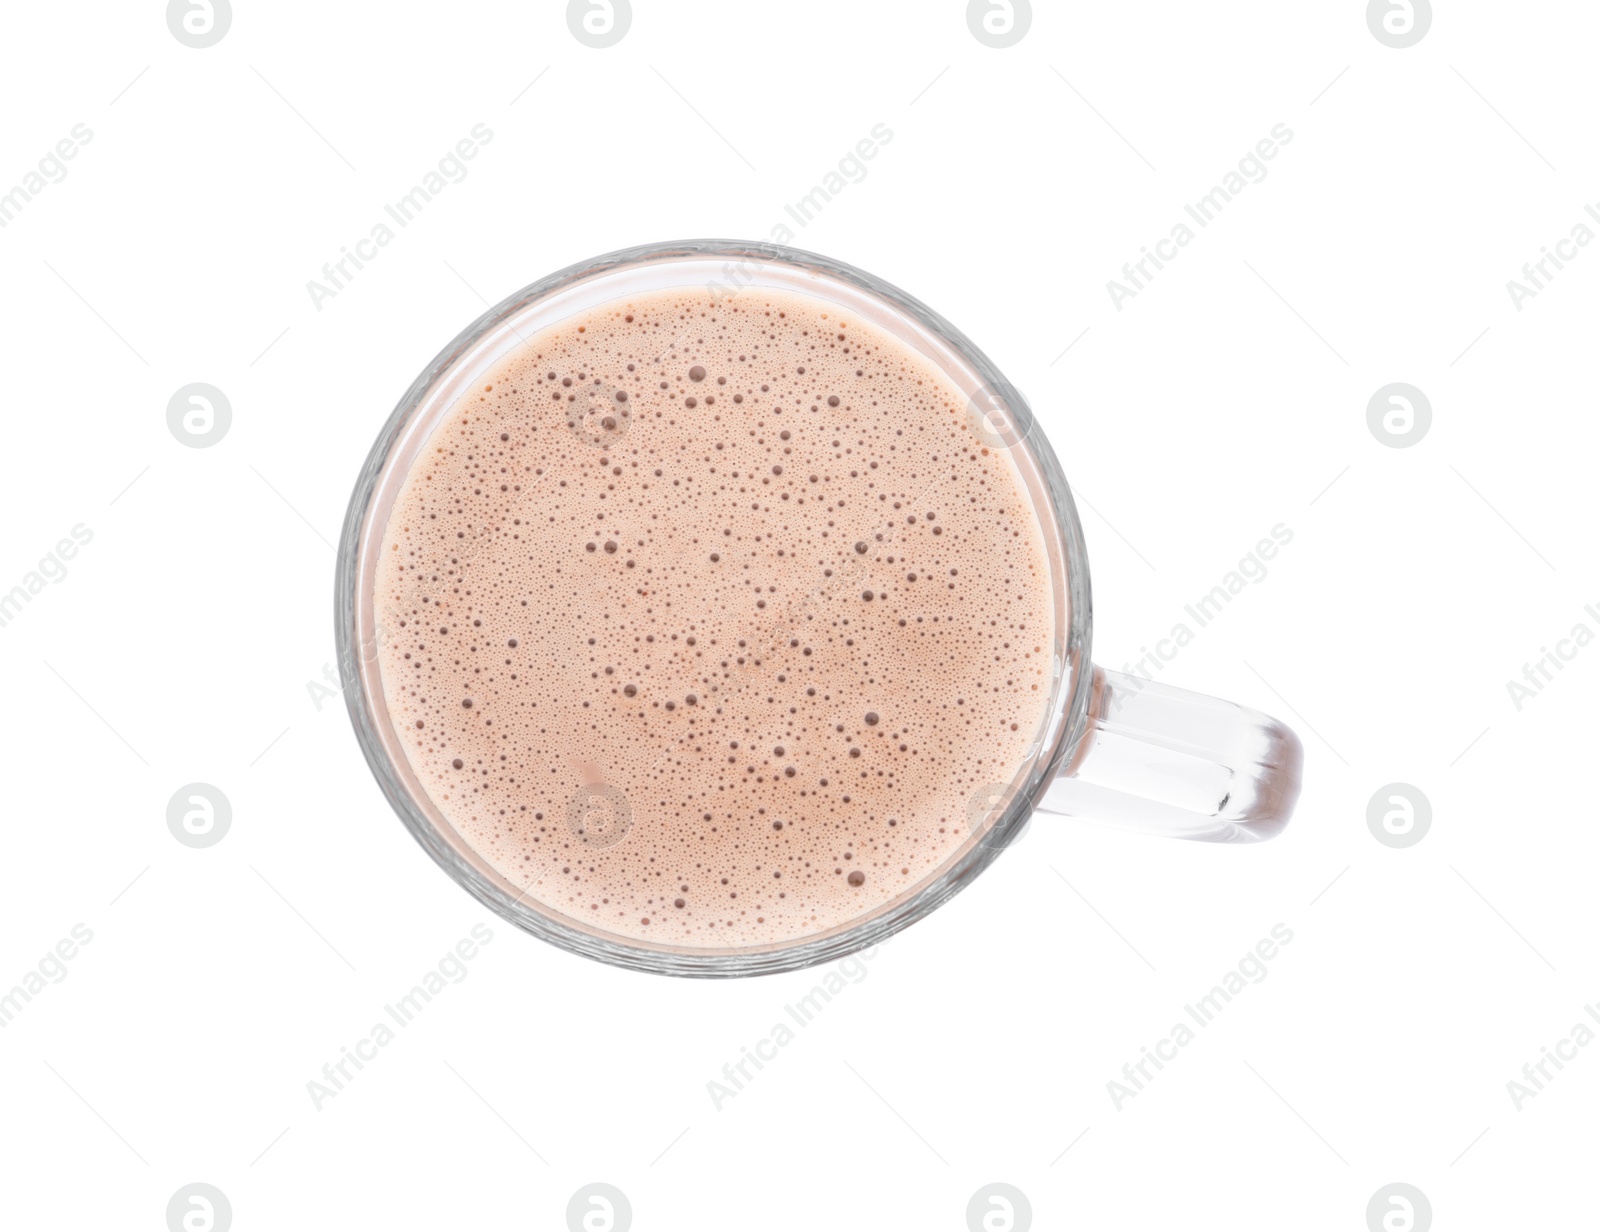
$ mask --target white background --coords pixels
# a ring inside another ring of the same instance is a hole
[[[628,36],[605,51],[580,44],[557,3],[442,6],[238,2],[226,38],[198,51],[170,35],[159,3],[7,8],[0,192],[81,122],[94,139],[0,234],[0,305],[9,387],[0,504],[0,592],[19,583],[76,523],[94,538],[0,633],[10,804],[0,898],[0,989],[11,986],[80,921],[94,938],[0,1033],[0,1143],[8,1227],[160,1229],[175,1190],[203,1180],[229,1196],[235,1228],[564,1228],[569,1196],[595,1179],[622,1188],[642,1229],[962,1229],[973,1192],[1001,1180],[1029,1195],[1037,1228],[1352,1229],[1386,1182],[1419,1186],[1440,1229],[1577,1226],[1592,1200],[1600,1047],[1588,1047],[1518,1112],[1505,1086],[1595,1003],[1595,645],[1517,711],[1505,686],[1600,603],[1594,546],[1596,247],[1516,310],[1505,284],[1600,203],[1593,100],[1594,5],[1444,3],[1420,44],[1394,51],[1369,33],[1362,1],[1039,5],[1027,37],[1006,51],[980,44],[958,3],[636,3]],[[1253,848],[1135,838],[1045,817],[967,893],[882,948],[846,991],[720,1111],[706,1084],[769,1032],[821,972],[721,984],[639,976],[567,956],[485,913],[429,861],[380,798],[338,699],[313,696],[333,653],[333,546],[360,461],[415,373],[486,305],[561,266],[633,243],[707,235],[761,239],[878,122],[894,139],[794,240],[897,283],[964,329],[1031,398],[1081,498],[1094,578],[1096,659],[1131,662],[1280,521],[1294,540],[1161,677],[1280,715],[1306,742],[1305,793],[1285,834]],[[305,1087],[479,921],[495,938],[424,1015],[318,1112]],[[1295,939],[1198,1039],[1119,1112],[1105,1087],[1280,921]],[[305,287],[479,122],[494,138],[450,188],[320,312]],[[1115,309],[1105,287],[1280,122],[1294,141],[1142,294]],[[1420,445],[1389,449],[1367,429],[1368,397],[1393,380],[1427,392],[1434,422]],[[196,380],[226,392],[234,422],[219,445],[188,449],[167,430],[167,399]],[[227,794],[233,827],[217,846],[194,851],[168,833],[167,800],[195,780]],[[1368,798],[1395,780],[1419,787],[1434,811],[1423,842],[1394,851],[1367,830]]]

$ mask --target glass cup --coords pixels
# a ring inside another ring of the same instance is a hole
[[[685,976],[728,977],[785,971],[829,961],[877,943],[924,916],[966,885],[1015,840],[1034,811],[1076,817],[1139,832],[1230,843],[1269,838],[1287,822],[1299,792],[1303,748],[1291,729],[1255,710],[1096,666],[1090,661],[1091,607],[1086,549],[1069,485],[1024,399],[972,342],[924,304],[867,273],[817,255],[772,244],[706,240],[643,246],[616,252],[547,276],[484,313],[443,350],[410,387],[381,431],[358,477],[342,533],[337,565],[336,624],[341,678],[359,744],[391,805],[428,853],[481,903],[523,929],[576,953],[632,969]],[[374,600],[375,565],[392,506],[415,459],[452,405],[506,354],[538,330],[618,297],[684,287],[717,298],[766,287],[828,300],[886,331],[936,364],[968,397],[968,427],[985,448],[1009,452],[1046,544],[1055,632],[1050,705],[1012,781],[979,789],[968,807],[969,836],[942,866],[893,900],[844,925],[796,941],[743,947],[702,948],[652,943],[610,934],[533,901],[492,867],[449,823],[423,789],[388,714],[377,652],[383,632]]]

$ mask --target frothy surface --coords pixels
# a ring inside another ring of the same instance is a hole
[[[626,938],[705,949],[793,942],[871,915],[939,869],[967,839],[973,792],[1012,778],[1049,702],[1052,620],[1044,542],[1010,462],[968,428],[965,398],[942,372],[886,333],[821,299],[752,288],[712,305],[703,292],[658,292],[618,300],[532,336],[445,416],[408,475],[385,532],[376,585],[384,694],[416,774],[447,819],[502,874],[543,908]]]

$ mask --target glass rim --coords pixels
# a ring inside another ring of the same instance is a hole
[[[1079,519],[1062,467],[1023,397],[969,338],[919,300],[862,270],[820,255],[774,243],[705,239],[632,246],[572,265],[537,280],[482,313],[435,356],[406,391],[383,426],[359,473],[344,520],[337,555],[335,590],[336,660],[357,741],[379,786],[415,839],[454,880],[500,917],[567,951],[633,970],[685,976],[728,977],[775,973],[822,964],[876,944],[944,904],[1015,841],[1045,789],[1082,742],[1087,725],[1093,673],[1089,657],[1092,619],[1087,558]],[[1004,791],[1004,809],[916,885],[869,914],[797,941],[704,950],[613,935],[538,904],[513,885],[458,835],[420,786],[388,719],[377,657],[378,636],[370,594],[363,592],[365,549],[385,528],[373,522],[373,504],[393,456],[445,379],[481,355],[481,344],[502,334],[508,322],[573,287],[647,267],[705,260],[722,261],[727,270],[782,267],[821,278],[877,302],[950,352],[1011,415],[1004,446],[1023,450],[1053,523],[1036,497],[1031,502],[1045,534],[1047,555],[1068,614],[1054,632],[1052,694],[1032,752]]]

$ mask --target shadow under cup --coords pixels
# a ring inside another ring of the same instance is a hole
[[[378,437],[359,476],[343,528],[337,567],[336,620],[341,677],[359,743],[382,790],[416,839],[451,876],[491,910],[537,936],[578,954],[632,969],[689,976],[726,977],[786,971],[828,961],[877,943],[942,904],[992,861],[1013,839],[1089,729],[1091,697],[1106,693],[1089,665],[1090,613],[1088,574],[1081,530],[1062,469],[1019,394],[965,336],[921,303],[862,271],[798,250],[728,241],[693,241],[628,249],[550,275],[489,310],[441,352],[406,393]],[[1038,520],[1049,568],[1053,634],[1051,700],[1012,782],[994,785],[973,800],[968,838],[941,867],[888,903],[843,926],[796,941],[747,947],[701,948],[648,942],[609,934],[534,901],[494,869],[446,820],[416,776],[386,707],[377,651],[383,631],[375,603],[375,571],[390,513],[413,464],[453,405],[506,355],[541,329],[612,300],[645,292],[689,288],[712,299],[764,288],[824,299],[875,325],[936,364],[969,399],[969,427],[982,448],[1006,452]]]

